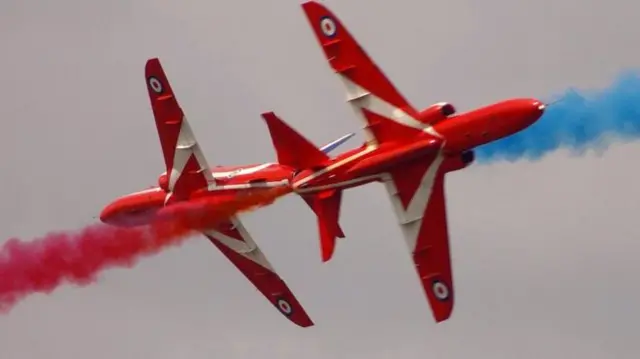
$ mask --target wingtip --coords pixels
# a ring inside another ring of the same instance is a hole
[[[157,57],[148,59],[145,65],[145,77],[148,77],[152,75],[156,75],[154,76],[160,75],[164,77],[164,71],[161,64],[159,59]]]
[[[433,307],[432,305],[432,312],[434,320],[437,323],[441,323],[449,320],[452,315],[454,307],[453,297],[449,303],[448,306],[444,307]]]
[[[310,20],[319,12],[325,12],[331,14],[331,12],[327,7],[320,3],[316,1],[307,1],[303,3],[302,3],[301,7],[307,16]]]
[[[147,59],[145,64],[145,68],[148,69],[153,66],[159,65],[159,58],[156,57]]]
[[[289,321],[300,327],[305,328],[310,327],[315,325],[315,324],[310,317],[302,305],[293,297],[294,301],[296,301],[296,305],[297,309],[292,316],[291,314],[285,316],[289,319]]]
[[[309,7],[310,5],[311,7],[314,3],[318,3],[316,1],[310,0],[308,1],[306,1],[301,4],[301,7],[305,9]]]
[[[315,323],[310,319],[308,319],[308,321],[300,323],[294,323],[296,324],[300,327],[305,328],[307,328],[315,326]]]
[[[269,111],[267,112],[263,112],[261,115],[262,119],[268,122],[272,120],[276,117],[275,113],[273,111]]]

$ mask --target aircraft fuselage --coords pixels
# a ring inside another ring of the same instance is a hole
[[[545,105],[537,99],[510,99],[454,116],[445,117],[426,126],[408,141],[394,141],[381,144],[370,143],[337,156],[325,167],[301,171],[293,178],[292,185],[294,191],[300,194],[314,193],[331,189],[344,189],[380,180],[385,172],[394,167],[418,160],[422,157],[435,151],[441,151],[447,160],[445,164],[450,172],[466,167],[474,160],[473,149],[477,147],[503,138],[523,130],[538,120],[544,112]]]
[[[254,165],[224,167],[220,166],[211,170],[216,183],[214,188],[205,188],[194,192],[189,199],[199,199],[205,197],[214,197],[222,203],[227,199],[231,201],[243,192],[253,192],[281,186],[289,186],[289,181],[293,173],[292,169],[273,163],[266,163]],[[158,212],[164,207],[168,200],[167,193],[164,188],[166,184],[166,174],[161,174],[158,185],[145,190],[129,194],[116,199],[104,208],[100,215],[100,220],[111,225],[127,227],[145,225],[157,218]]]

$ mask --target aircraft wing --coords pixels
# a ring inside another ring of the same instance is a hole
[[[206,187],[212,190],[216,185],[210,167],[177,100],[159,60],[155,58],[147,61],[145,68],[145,75],[151,104],[166,166],[168,194],[166,204],[171,196],[175,200],[187,199],[191,192]],[[307,314],[285,283],[278,275],[238,218],[234,216],[227,222],[203,233],[255,286],[279,311],[299,326],[306,327],[314,325]]]
[[[227,222],[213,229],[202,232],[244,275],[283,315],[296,324],[302,327],[308,327],[314,324],[287,285],[280,277],[260,249],[237,216],[234,216]]]
[[[374,145],[386,140],[380,137],[381,133],[375,133],[381,117],[403,125],[392,129],[388,128],[381,132],[392,132],[395,139],[405,136],[415,136],[415,130],[423,131],[426,125],[417,120],[418,113],[373,61],[335,14],[325,6],[315,1],[308,1],[302,4],[302,8],[330,66],[346,86],[347,100],[358,116],[364,123],[364,130],[368,143]]]
[[[453,281],[447,222],[446,204],[444,190],[444,176],[446,172],[442,169],[443,158],[440,153],[435,153],[428,158],[399,167],[388,174],[385,184],[395,212],[414,262],[416,270],[429,302],[436,322],[440,322],[449,318],[453,309],[454,301]]]
[[[153,110],[156,125],[166,167],[168,193],[178,198],[187,197],[189,193],[208,186],[212,188],[216,184],[209,165],[178,102],[158,58],[148,59],[145,68],[145,74],[150,102]]]

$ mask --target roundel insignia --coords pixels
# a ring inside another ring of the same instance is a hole
[[[320,23],[320,27],[323,34],[328,37],[333,37],[336,33],[337,28],[335,22],[331,17],[326,16],[321,19]]]
[[[288,316],[292,314],[293,310],[292,307],[289,302],[284,299],[278,299],[277,302],[277,306],[280,311],[284,314]]]
[[[436,298],[441,301],[445,301],[449,299],[450,295],[450,291],[447,285],[441,281],[439,280],[434,280],[432,283],[432,290]]]
[[[148,83],[150,87],[154,92],[159,94],[163,92],[163,86],[161,82],[155,77],[154,76],[150,76],[148,79]]]

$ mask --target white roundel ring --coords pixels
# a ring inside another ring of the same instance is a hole
[[[448,299],[450,295],[450,291],[447,285],[442,282],[438,280],[434,280],[432,284],[432,289],[434,294],[437,299],[443,301]]]
[[[150,78],[149,76],[148,82],[151,89],[156,93],[160,93],[163,91],[163,87],[161,82],[155,77],[151,76]]]
[[[320,27],[323,34],[328,37],[333,37],[335,34],[337,29],[336,26],[335,22],[332,18],[328,17],[323,17],[320,22]]]
[[[292,312],[292,308],[288,301],[287,301],[283,299],[279,299],[277,302],[278,309],[284,314],[286,315],[290,315]]]

